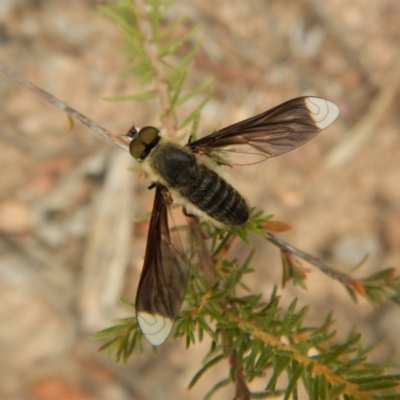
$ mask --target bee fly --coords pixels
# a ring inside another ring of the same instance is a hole
[[[246,223],[250,214],[248,205],[240,194],[215,171],[216,165],[245,165],[254,164],[290,151],[302,145],[334,122],[340,111],[334,103],[318,97],[301,97],[287,101],[265,112],[217,131],[205,137],[182,146],[176,144],[161,137],[159,130],[153,127],[146,127],[138,130],[133,126],[125,137],[119,136],[101,127],[80,113],[42,89],[0,64],[0,71],[4,73],[41,97],[125,150],[128,146],[125,138],[129,139],[129,150],[132,156],[140,162],[156,188],[143,267],[136,298],[136,315],[141,331],[149,342],[155,346],[162,344],[168,336],[184,300],[189,274],[189,263],[181,246],[174,246],[171,241],[168,224],[168,210],[173,200],[182,205],[187,213],[208,219],[217,226],[238,226]]]
[[[149,342],[155,346],[162,344],[168,336],[184,300],[189,273],[189,263],[182,250],[171,244],[168,225],[168,209],[173,199],[184,208],[186,212],[209,220],[217,226],[238,226],[246,223],[250,214],[248,205],[241,195],[213,169],[215,164],[232,165],[247,165],[261,162],[267,159],[290,151],[302,145],[331,124],[338,117],[339,109],[334,103],[318,97],[300,97],[285,102],[261,114],[219,130],[207,136],[181,146],[162,137],[159,130],[153,127],[146,127],[138,130],[133,126],[126,135],[132,139],[129,146],[130,154],[141,163],[144,170],[155,185],[156,191],[150,225],[144,263],[136,298],[136,314],[141,331]]]

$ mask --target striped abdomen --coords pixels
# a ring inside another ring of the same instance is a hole
[[[229,184],[215,172],[204,164],[198,161],[193,153],[189,148],[179,146],[171,142],[162,141],[153,149],[146,161],[150,168],[146,170],[152,172],[151,176],[154,181],[158,181],[167,187],[177,192],[180,196],[189,201],[201,211],[222,224],[230,226],[241,225],[247,222],[249,215],[249,209],[245,201],[239,193]]]
[[[241,225],[247,222],[249,215],[249,210],[245,201],[239,193],[229,184],[215,172],[204,165],[198,165],[197,177],[179,189],[180,193],[189,200],[202,211],[219,222],[228,226]]]

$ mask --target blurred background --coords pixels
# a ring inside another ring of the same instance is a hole
[[[77,122],[70,131],[66,115],[1,74],[0,79],[0,292],[0,399],[70,399],[199,399],[228,371],[224,364],[209,373],[189,392],[186,388],[210,345],[207,341],[186,351],[184,342],[166,343],[154,353],[148,345],[144,354],[134,354],[126,365],[116,365],[112,358],[96,350],[100,344],[89,338],[95,331],[110,326],[113,319],[131,315],[132,311],[116,303],[120,297],[134,301],[146,243],[147,223],[134,223],[134,218],[151,210],[153,193],[146,189],[150,182],[127,170],[136,166],[131,158]],[[398,86],[400,75],[400,3],[396,0],[336,0],[331,2],[280,0],[245,2],[238,0],[178,0],[166,16],[166,20],[185,17],[181,35],[185,35],[190,27],[199,25],[200,51],[190,72],[190,84],[197,85],[211,77],[215,79],[215,93],[202,114],[200,134],[205,134],[268,109],[288,99],[303,95],[319,95],[337,103],[341,111],[339,121],[301,148],[260,165],[233,169],[228,172],[249,203],[293,227],[280,238],[347,273],[368,253],[368,263],[354,274],[361,277],[388,266],[398,268],[400,261],[400,100]],[[4,0],[0,2],[0,61],[114,133],[125,134],[133,122],[138,126],[158,124],[158,103],[109,103],[103,98],[142,92],[136,80],[120,73],[126,66],[119,29],[97,12],[99,1]],[[298,297],[301,305],[310,305],[309,324],[321,323],[329,311],[334,311],[339,339],[355,327],[362,333],[364,344],[379,343],[371,355],[373,361],[399,363],[400,310],[388,302],[374,309],[362,299],[355,305],[341,285],[308,266],[307,291],[289,285],[282,291],[283,305]],[[245,281],[255,293],[263,292],[267,300],[274,285],[281,285],[279,251],[270,244],[256,239],[255,273]],[[215,398],[232,398],[229,389]],[[246,248],[238,242],[237,253]]]

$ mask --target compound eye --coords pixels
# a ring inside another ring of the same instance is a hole
[[[131,141],[129,145],[129,151],[133,158],[138,159],[136,160],[141,159],[146,149],[146,148],[145,144],[140,141],[140,140],[136,138]]]
[[[141,129],[140,130],[138,136],[141,142],[142,142],[146,145],[148,145],[154,142],[160,135],[160,131],[154,127],[148,126]]]
[[[148,126],[141,129],[136,137],[130,142],[129,149],[131,155],[136,159],[142,161],[145,159],[150,152],[157,144],[160,138],[160,131],[153,127]]]

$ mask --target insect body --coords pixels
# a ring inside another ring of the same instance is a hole
[[[143,168],[156,187],[156,194],[151,218],[144,264],[136,299],[136,310],[138,322],[143,334],[152,345],[160,345],[168,336],[184,300],[189,272],[189,264],[182,250],[172,245],[168,228],[168,208],[172,201],[171,197],[185,208],[188,213],[208,218],[216,225],[235,226],[245,224],[249,217],[249,208],[241,195],[214,170],[211,160],[214,164],[245,165],[257,163],[292,150],[302,145],[328,126],[337,118],[339,111],[336,105],[324,99],[316,97],[302,97],[290,100],[268,111],[215,132],[205,137],[182,146],[176,144],[161,137],[160,133],[155,127],[146,127],[139,130],[133,127],[127,134],[131,138],[130,151],[132,156],[143,164]]]
[[[173,199],[184,206],[187,212],[202,217],[208,216],[215,224],[230,226],[243,224],[249,219],[249,209],[242,196],[204,161],[199,157],[187,146],[183,147],[160,137],[160,132],[154,127],[144,127],[133,139],[130,145],[131,154],[137,155],[137,148],[141,151],[144,141],[150,136],[150,142],[146,147],[145,156],[140,156],[139,160],[143,158],[143,168],[153,182],[157,182],[168,188],[173,194]]]

